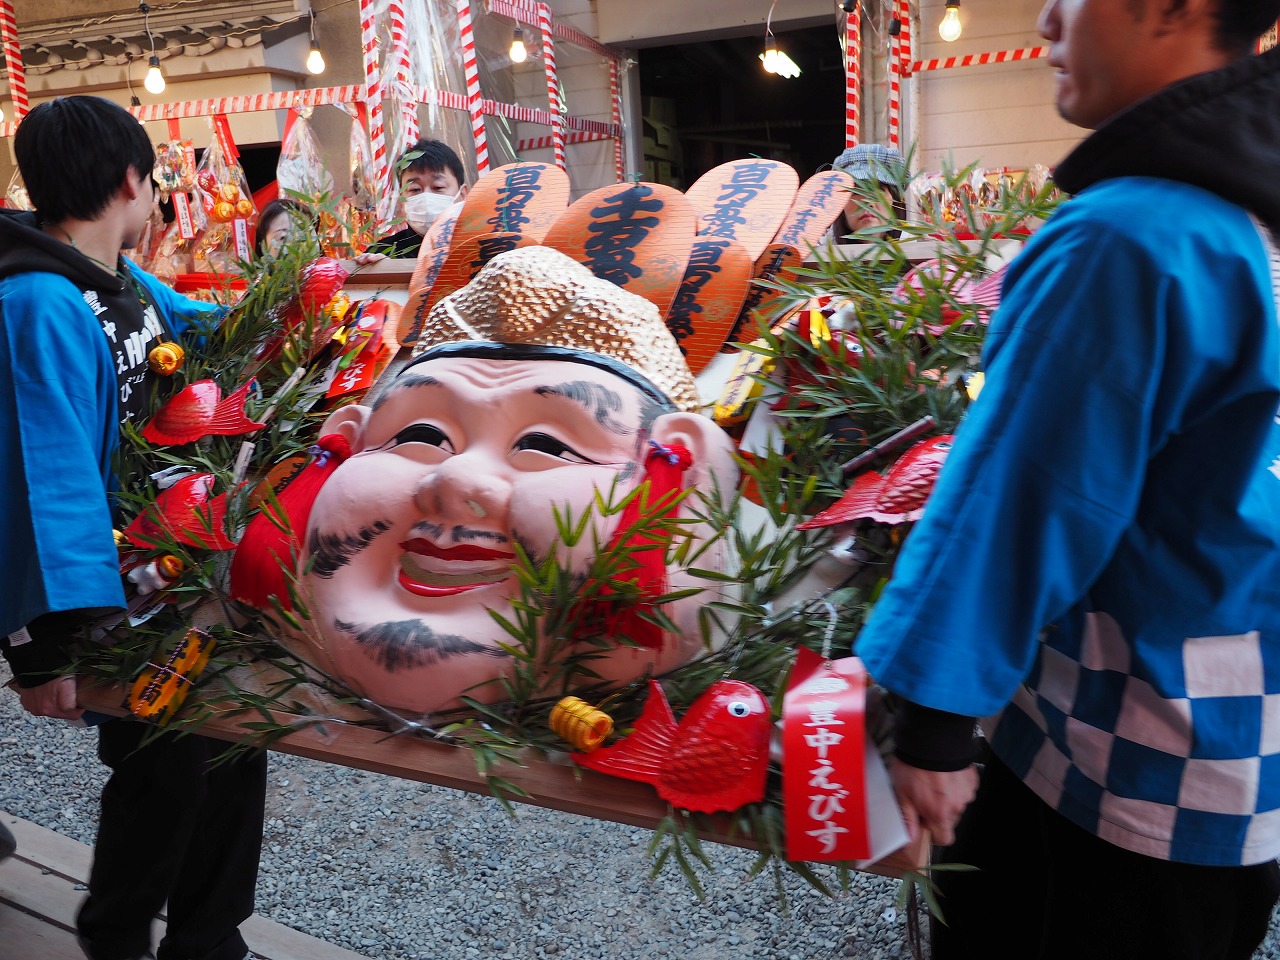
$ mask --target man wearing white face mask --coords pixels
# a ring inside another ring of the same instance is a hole
[[[462,202],[467,193],[464,168],[458,154],[450,147],[440,140],[420,139],[398,159],[396,166],[399,171],[401,192],[404,200],[405,227],[374,242],[366,252],[400,258],[417,258],[422,238],[432,223],[453,204]]]

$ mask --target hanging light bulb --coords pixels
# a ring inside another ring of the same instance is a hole
[[[139,97],[136,94],[131,96],[131,106],[135,108],[141,108],[142,105]],[[141,125],[145,127],[145,121],[139,117],[137,122]]]
[[[310,48],[306,63],[307,70],[314,75],[322,74],[326,70],[326,65],[318,43],[314,10],[310,10]]]
[[[513,63],[522,63],[526,61],[528,57],[527,49],[524,42],[524,37],[522,28],[518,26],[514,29],[512,42],[509,51],[510,57]]]
[[[150,8],[147,3],[143,2],[139,4],[139,10],[144,16],[144,25],[151,47],[151,54],[149,60],[149,67],[144,80],[144,88],[154,96],[163,93],[166,87],[166,83],[155,48],[155,40],[149,25],[149,18]]]
[[[959,0],[949,0],[945,5],[945,12],[939,26],[939,35],[942,40],[948,42],[953,42],[960,37],[962,29],[959,17]]]
[[[144,80],[144,87],[150,94],[157,95],[163,93],[166,88],[166,81],[160,66],[158,56],[153,53],[149,59],[149,67]]]
[[[766,39],[765,51],[759,55],[764,69],[767,73],[776,74],[779,68],[779,55],[774,38],[771,34]]]
[[[795,78],[801,75],[801,69],[784,51],[777,49],[775,38],[771,35],[766,38],[766,49],[759,56],[764,70],[769,73],[786,78]]]
[[[5,115],[3,109],[4,108],[0,108],[0,123],[3,123],[5,120]]]
[[[326,68],[326,64],[319,48],[313,43],[310,49],[306,62],[306,66],[309,72],[314,75],[322,74]]]

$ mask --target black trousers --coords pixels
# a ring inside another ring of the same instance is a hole
[[[166,736],[139,748],[150,727],[134,721],[112,720],[99,727],[99,757],[113,771],[102,793],[100,821],[89,883],[89,896],[78,913],[77,924],[82,943],[95,960],[132,960],[149,952],[151,922],[167,901],[168,926],[157,954],[158,960],[243,960],[248,949],[237,927],[252,914],[262,835],[266,774],[266,753],[242,756],[233,761],[209,764],[227,750],[227,743],[196,736]]]
[[[1280,871],[1274,861],[1250,867],[1209,867],[1164,861],[1127,851],[1095,837],[1054,811],[998,761],[988,755],[977,798],[960,820],[955,844],[941,851],[934,861],[978,866],[979,871],[935,873],[945,925],[934,920],[931,926],[933,960],[1209,960],[1249,960],[1267,932],[1271,910],[1280,895]]]

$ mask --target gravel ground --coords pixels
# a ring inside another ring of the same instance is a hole
[[[716,868],[704,878],[708,897],[699,903],[674,865],[650,882],[645,852],[650,832],[522,805],[515,821],[492,799],[282,755],[271,755],[266,827],[257,900],[258,914],[378,960],[648,960],[655,958],[710,960],[887,960],[908,957],[903,916],[894,910],[897,881],[860,874],[852,894],[829,900],[795,877],[787,878],[788,909],[781,908],[769,877],[746,880],[751,853],[708,844]],[[105,769],[96,761],[94,732],[22,713],[16,697],[4,691],[0,703],[0,808],[83,842],[92,843]],[[1280,960],[1280,911],[1255,959]]]
[[[675,866],[649,881],[648,831],[522,805],[515,820],[492,799],[273,753],[270,766],[265,836],[257,898],[258,914],[378,960],[636,960],[656,958],[711,960],[886,960],[908,956],[903,917],[893,910],[898,882],[860,874],[853,894],[831,901],[792,875],[787,882],[788,910],[780,907],[771,878],[745,879],[754,857],[749,852],[707,844],[716,869],[704,878],[708,897],[699,903]],[[96,828],[97,800],[106,772],[96,758],[93,731],[26,715],[13,694],[0,690],[0,808],[88,844]]]

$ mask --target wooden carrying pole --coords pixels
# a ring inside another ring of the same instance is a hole
[[[393,736],[384,730],[338,719],[319,721],[270,710],[273,723],[296,726],[295,731],[270,744],[274,751],[482,795],[491,794],[487,779],[477,773],[471,750],[410,735]],[[652,786],[577,768],[565,757],[556,760],[528,748],[520,754],[521,765],[504,760],[491,772],[525,790],[529,796],[510,799],[538,806],[654,830],[671,811]],[[865,868],[865,872],[897,878],[926,862],[928,851],[927,837]],[[199,728],[200,734],[236,742],[256,737],[250,726],[265,719],[257,712],[213,718]],[[737,829],[732,815],[698,815],[698,833],[703,840],[751,848],[757,845]],[[123,715],[124,687],[93,687],[81,685],[80,705],[103,714]]]

